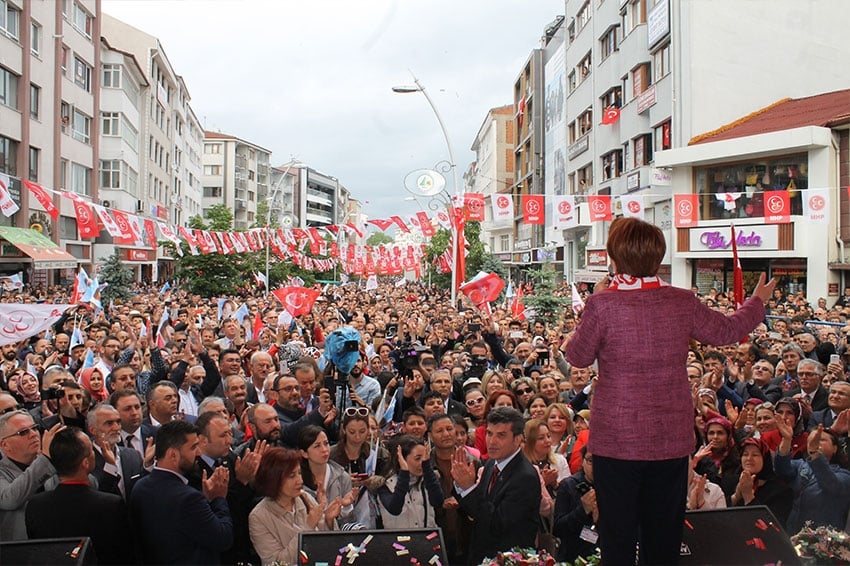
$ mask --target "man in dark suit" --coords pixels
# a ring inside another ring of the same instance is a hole
[[[125,564],[134,563],[132,537],[124,503],[120,496],[97,491],[88,485],[88,476],[95,468],[95,456],[91,440],[78,428],[72,427],[57,432],[50,446],[51,459],[61,481],[55,490],[34,495],[30,500],[26,509],[25,520],[29,539],[90,536],[99,564]]]
[[[831,427],[840,413],[850,407],[850,383],[843,381],[837,381],[831,385],[828,395],[828,407],[822,410],[813,412],[809,420],[808,426],[809,430],[815,430],[820,423],[826,428]]]
[[[226,467],[220,466],[209,476],[204,475],[202,481],[203,494],[185,483],[197,459],[200,455],[198,430],[193,424],[180,420],[163,423],[158,431],[155,451],[156,465],[151,473],[136,484],[130,499],[130,517],[137,536],[141,562],[145,563],[216,564],[220,563],[220,553],[230,548],[233,541],[233,525],[226,500],[229,473]]]
[[[786,391],[783,396],[797,398],[802,402],[807,403],[811,408],[812,412],[820,411],[828,407],[828,392],[821,384],[825,369],[821,363],[815,360],[807,359],[802,359],[798,364],[796,373],[799,383],[799,387]]]
[[[460,496],[459,505],[474,521],[468,559],[470,563],[477,564],[487,557],[495,556],[496,552],[516,547],[534,547],[536,534],[538,529],[541,495],[539,474],[522,453],[524,419],[518,411],[509,407],[499,407],[490,411],[487,418],[487,444],[489,459],[477,484],[474,464],[468,460],[463,446],[458,448],[452,462],[452,476]]]
[[[109,404],[118,410],[121,421],[121,445],[136,450],[142,457],[146,466],[153,465],[153,447],[156,431],[151,425],[143,423],[142,401],[140,395],[133,390],[117,390],[110,395]]]
[[[140,479],[144,472],[143,459],[136,450],[117,445],[121,442],[121,420],[118,411],[110,405],[102,403],[92,408],[87,415],[88,429],[95,448],[95,468],[93,474],[98,482],[98,490],[119,495],[127,502],[135,482]]]

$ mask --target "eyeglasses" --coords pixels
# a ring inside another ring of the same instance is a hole
[[[0,410],[0,415],[3,415],[17,410],[21,410],[23,406],[19,405],[14,405],[16,406],[9,407],[5,409]]]
[[[297,386],[293,385],[287,385],[289,386],[284,386],[280,388],[275,390],[275,391],[280,392],[290,392],[294,390]]]
[[[481,404],[485,402],[485,399],[482,397],[479,398],[466,400],[466,404],[467,406],[471,406]]]
[[[530,388],[516,388],[515,393],[520,395],[529,394],[533,393],[533,390]]]
[[[2,438],[3,440],[17,436],[23,438],[27,437],[32,432],[38,433],[38,425],[35,424],[29,427],[28,427],[6,436]]]
[[[370,413],[369,409],[365,407],[347,407],[344,412],[344,416],[350,417],[355,416],[368,417]]]
[[[775,405],[771,402],[767,401],[769,402],[764,402],[756,406],[755,409],[757,411],[763,409],[771,410],[772,411],[775,409]]]
[[[583,458],[584,462],[585,462],[592,465],[593,458],[591,457],[593,456],[586,456]]]

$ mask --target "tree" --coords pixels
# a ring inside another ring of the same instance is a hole
[[[569,307],[570,301],[569,297],[556,296],[557,276],[551,263],[548,259],[539,270],[527,272],[529,276],[534,282],[533,294],[522,296],[523,305],[534,310],[536,319],[543,320],[550,324],[556,324],[562,316],[565,309]]]
[[[212,254],[191,255],[187,244],[181,243],[184,255],[176,260],[175,276],[182,280],[184,286],[189,292],[209,296],[213,296],[232,292],[238,284],[250,282],[250,277],[245,277],[249,272],[246,258],[240,257],[247,254]],[[189,218],[189,226],[195,229],[221,231],[231,231],[233,223],[233,213],[225,204],[217,204],[207,212],[208,224],[198,215]]]
[[[425,255],[429,272],[429,280],[435,285],[442,288],[449,288],[451,284],[451,273],[440,273],[436,268],[436,259],[444,253],[449,246],[450,235],[450,231],[441,227],[430,240],[425,250]]]
[[[382,232],[373,232],[366,241],[366,245],[368,245],[376,247],[380,245],[394,243],[394,238]]]
[[[129,287],[133,280],[133,274],[132,270],[121,262],[118,249],[115,249],[113,253],[106,258],[98,273],[98,280],[100,284],[107,283],[108,285],[101,293],[101,303],[106,304],[115,299],[126,300],[131,296]]]

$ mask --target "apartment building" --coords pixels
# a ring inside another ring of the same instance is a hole
[[[157,38],[105,13],[102,18],[102,33],[112,47],[133,56],[138,61],[148,85],[139,132],[142,158],[139,169],[139,197],[136,210],[175,226],[186,225],[189,218],[202,212],[201,156],[203,149],[203,130],[190,105],[191,98],[185,81],[174,69],[166,54],[164,47]],[[159,275],[168,274],[171,260],[160,247],[157,254],[157,271]]]
[[[494,219],[492,202],[500,195],[510,198],[515,179],[514,170],[515,165],[514,150],[514,106],[510,104],[490,109],[476,135],[471,148],[476,157],[465,175],[466,192],[483,194],[485,205],[485,219],[481,227],[481,241],[488,245],[490,251],[501,261],[510,262],[513,246],[514,218],[502,220]]]
[[[265,225],[265,218],[257,220],[257,203],[268,198],[270,174],[269,165],[272,151],[228,134],[207,131],[204,138],[203,155],[203,198],[202,203],[204,219],[212,206],[223,203],[234,212],[234,229],[239,230],[247,229],[255,225]]]
[[[564,230],[547,225],[547,231],[561,232],[565,252],[564,271],[567,279],[592,282],[604,272],[607,259],[604,248],[608,222],[591,222],[584,198],[588,195],[612,195],[614,216],[621,214],[620,197],[638,197],[644,218],[660,227],[668,236],[668,250],[660,274],[686,286],[698,284],[696,263],[675,260],[676,239],[670,195],[683,191],[707,190],[695,180],[683,184],[685,176],[672,173],[670,166],[685,166],[682,152],[658,165],[658,157],[667,151],[686,147],[692,138],[724,126],[786,98],[797,98],[844,88],[850,85],[850,67],[834,64],[850,56],[850,47],[842,39],[842,22],[850,20],[850,4],[834,1],[805,4],[790,0],[738,2],[729,1],[707,2],[664,0],[566,0],[562,32],[547,34],[544,50],[547,90],[560,72],[564,75],[564,129],[546,138],[556,146],[547,148],[546,177],[556,195],[562,184],[564,193],[577,196],[579,225]],[[730,157],[740,154],[728,142],[725,147]],[[562,168],[555,159],[558,150],[564,153]],[[799,148],[788,147],[784,153],[793,157]],[[713,223],[709,211],[699,222]],[[747,29],[771,30],[767,33],[746,33]]]
[[[21,209],[11,217],[0,216],[0,236],[10,244],[0,247],[0,271],[7,273],[23,271],[28,282],[37,285],[64,284],[71,280],[78,264],[89,265],[93,259],[91,242],[80,240],[70,199],[59,197],[58,191],[66,190],[96,201],[98,196],[97,175],[99,140],[98,110],[100,94],[100,3],[96,0],[63,0],[55,2],[35,2],[4,0],[0,5],[0,154],[0,173],[8,175],[11,197]],[[14,232],[13,228],[36,231],[56,243],[55,261],[31,255],[14,245],[31,237],[27,232]],[[23,178],[47,188],[59,213],[55,221],[21,184]]]

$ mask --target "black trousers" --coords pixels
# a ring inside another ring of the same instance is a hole
[[[640,542],[640,564],[676,564],[679,556],[686,507],[688,458],[654,461],[631,461],[604,457],[593,454],[593,478],[599,513],[598,529],[602,558],[606,565],[630,565],[635,563],[636,542]]]

